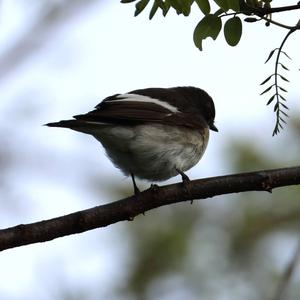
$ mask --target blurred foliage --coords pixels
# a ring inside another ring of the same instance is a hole
[[[158,209],[137,217],[133,222],[127,223],[128,235],[124,235],[123,239],[129,239],[131,248],[127,266],[125,278],[121,289],[116,291],[118,299],[143,299],[172,299],[176,298],[199,299],[265,299],[272,294],[282,273],[282,264],[276,260],[285,256],[292,244],[289,240],[299,236],[300,216],[299,187],[288,187],[276,190],[272,194],[261,192],[254,192],[225,196],[198,202],[194,200],[194,204],[184,203]],[[239,172],[299,163],[299,154],[300,118],[291,120],[292,133],[285,133],[286,141],[275,148],[265,143],[262,136],[257,136],[255,140],[250,135],[241,140],[229,140],[223,156],[230,160],[233,171]],[[49,8],[16,46],[14,52],[10,49],[3,60],[2,73],[7,77],[8,71],[37,49],[36,44],[28,37],[33,36],[44,41],[54,22],[71,18],[75,3],[78,11],[92,1],[72,0],[65,1],[43,1],[49,4]],[[242,34],[242,26],[239,18],[230,16],[224,26],[219,25],[222,12],[224,19],[228,17],[224,12],[226,2],[230,3],[232,10],[238,11],[237,1],[215,1],[223,9],[210,14],[209,0],[195,0],[204,16],[195,29],[194,41],[197,47],[201,50],[203,40],[207,37],[217,38],[223,26],[227,42],[233,46],[238,43]],[[11,187],[6,180],[8,169],[20,170],[16,156],[23,145],[14,146],[14,151],[9,146],[15,133],[7,130],[1,132],[2,144],[0,151],[0,194],[3,199],[1,208],[10,203],[8,194],[14,192],[14,182]],[[90,290],[82,290],[73,286],[70,290],[63,290],[56,298],[67,299],[93,299]],[[299,278],[295,278],[291,283],[287,299],[300,299],[300,289]],[[185,15],[190,14],[190,6],[180,6],[180,1],[169,1],[177,11]],[[118,191],[114,182],[111,189],[120,196],[132,194],[132,186]],[[141,12],[143,7],[148,1],[138,1],[137,14]],[[159,7],[153,7],[150,12],[151,19]],[[249,3],[265,3],[268,1],[245,1]],[[204,23],[207,33],[200,30]],[[100,182],[92,181],[98,189]],[[275,243],[279,236],[280,247]],[[62,6],[59,14],[57,5]],[[164,15],[168,12],[165,6]],[[185,1],[189,4],[194,1]],[[122,2],[135,2],[130,0]]]
[[[272,193],[252,192],[226,196],[213,199],[208,203],[195,201],[193,205],[182,204],[153,211],[137,218],[127,226],[132,248],[132,258],[127,271],[128,275],[123,288],[120,293],[130,295],[129,299],[173,299],[172,292],[183,296],[189,299],[218,299],[223,295],[230,295],[229,299],[265,299],[273,295],[283,270],[277,260],[282,250],[276,249],[274,245],[277,236],[296,239],[299,234],[300,224],[300,216],[299,187],[287,187],[276,190]],[[264,143],[253,143],[252,139],[248,137],[237,140],[230,139],[224,151],[224,156],[229,158],[233,171],[238,172],[279,167],[284,163],[295,164],[299,163],[300,144],[298,139],[300,132],[300,119],[292,121],[293,127],[287,136],[284,145],[280,145],[275,149]],[[288,293],[290,299],[300,299],[299,278],[298,282],[291,284]],[[282,238],[283,247],[289,252],[292,243],[284,244],[286,239]],[[287,144],[293,151],[285,153],[294,155],[282,155]],[[240,285],[237,289],[230,289],[231,284]],[[222,208],[218,207],[222,200]]]
[[[153,282],[159,280],[164,277],[175,273],[181,270],[183,262],[186,258],[188,254],[188,248],[192,233],[197,221],[200,216],[200,210],[193,209],[196,205],[190,207],[188,204],[182,206],[163,209],[158,213],[148,213],[145,217],[141,216],[135,220],[133,225],[129,224],[129,229],[131,233],[132,245],[134,253],[133,260],[129,269],[128,285],[126,289],[135,295],[137,299],[147,299],[146,296],[147,289],[151,286]],[[155,219],[155,222],[149,221]]]

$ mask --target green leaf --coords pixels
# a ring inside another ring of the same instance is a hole
[[[260,95],[262,95],[269,91],[270,89],[271,91],[271,88],[275,85],[271,85],[271,86],[264,90]]]
[[[274,99],[276,94],[274,94],[268,101],[266,105],[269,105]]]
[[[209,14],[210,12],[210,5],[208,0],[196,0],[196,2],[200,9],[203,13],[205,15]]]
[[[185,1],[180,1],[181,3],[182,12],[184,16],[188,16],[189,15],[191,10],[191,6],[194,1],[192,0],[183,0]]]
[[[158,1],[156,1],[154,2],[149,15],[149,19],[151,20],[154,16],[157,11],[157,10],[159,7]]]
[[[278,64],[281,65],[282,68],[288,71],[290,70],[286,67],[286,66],[281,63]]]
[[[284,123],[287,124],[287,122],[281,117],[278,118]],[[282,112],[281,109],[280,112]]]
[[[238,12],[240,11],[240,1],[238,0],[227,0],[228,5],[229,9],[233,9],[231,10]]]
[[[280,90],[284,92],[289,92],[287,90],[279,86],[278,86]]]
[[[234,17],[227,20],[224,26],[224,32],[225,38],[227,42],[230,46],[236,46],[240,40],[242,33],[242,23],[240,18],[238,17]]]
[[[137,0],[121,0],[121,3],[130,3],[135,1]]]
[[[280,52],[283,53],[287,58],[291,60],[291,58],[286,52],[282,51]]]
[[[267,63],[269,61],[275,52],[275,51],[279,49],[277,48],[276,48],[272,50],[269,55],[266,61],[264,62]]]
[[[287,81],[285,82],[289,82],[290,81],[283,76],[279,74],[278,74],[282,80]]]
[[[262,85],[263,85],[271,79],[274,74],[271,75],[265,79],[262,83],[259,84]]]
[[[251,23],[259,21],[259,19],[252,17],[248,17],[243,20],[246,22],[247,22]]]
[[[280,102],[280,103],[285,109],[289,110],[289,109],[284,103]]]
[[[179,14],[183,13],[183,9],[182,4],[184,3],[179,0],[170,0],[170,5],[176,10],[177,14]]]
[[[222,27],[222,23],[221,18],[216,16],[212,14],[208,14],[198,23],[194,31],[193,37],[194,41],[195,44],[197,48],[202,51],[202,42],[205,38],[210,37],[214,40],[217,38]]]
[[[158,4],[160,5],[158,6],[162,9],[163,13],[164,18],[167,14],[171,6],[170,1],[168,0],[164,1],[160,0]]]
[[[136,9],[134,15],[135,17],[139,15],[144,9],[146,7],[150,0],[143,0],[139,1],[136,5]]]
[[[214,3],[215,1],[217,5],[225,11],[227,11],[229,8],[227,0],[214,0]]]
[[[286,98],[281,95],[278,96],[283,100],[286,101]]]

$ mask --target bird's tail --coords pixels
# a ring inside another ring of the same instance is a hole
[[[76,120],[61,120],[63,121],[48,123],[43,125],[53,127],[61,127],[66,128],[75,129],[79,127],[82,127],[83,123],[82,125],[83,122],[79,122]]]
[[[99,129],[99,124],[94,124],[89,122],[78,120],[62,120],[62,121],[50,123],[45,124],[45,126],[54,127],[68,128],[73,130],[85,133],[92,134],[97,129]]]

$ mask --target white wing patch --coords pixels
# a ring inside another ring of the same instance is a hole
[[[85,121],[85,123],[91,124],[104,125],[108,125],[109,123],[102,122],[92,121]]]
[[[122,101],[126,101],[139,102],[153,103],[165,108],[174,113],[178,112],[178,108],[168,103],[155,98],[152,98],[150,97],[137,94],[121,94],[116,97],[117,98],[121,98],[118,100],[108,100],[111,101],[118,102]]]

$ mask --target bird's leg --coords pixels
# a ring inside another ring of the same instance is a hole
[[[189,196],[191,195],[191,185],[189,177],[182,171],[177,168],[175,168],[177,172],[181,175],[182,179],[182,181],[185,193]],[[193,202],[193,198],[191,201],[191,205]]]
[[[138,199],[139,195],[140,195],[140,191],[136,184],[134,175],[135,174],[131,173],[131,176],[134,188],[134,193],[136,198]],[[143,212],[142,213],[145,217],[145,212]]]
[[[134,174],[131,173],[131,176],[134,188],[134,193],[136,197],[140,192],[140,191],[136,184]]]
[[[175,168],[177,172],[181,175],[182,179],[182,181],[184,184],[188,182],[190,182],[190,180],[188,176],[182,171],[176,168]]]
[[[157,184],[153,184],[153,182],[150,187],[150,190],[155,193],[157,193],[159,189],[159,186]]]

